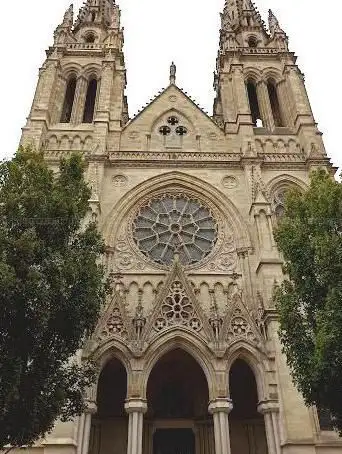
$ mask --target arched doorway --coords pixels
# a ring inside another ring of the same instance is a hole
[[[257,411],[258,401],[258,395],[256,382],[254,374],[250,367],[245,361],[238,359],[234,363],[230,371],[229,381],[230,387],[230,394],[234,407],[229,417],[231,445],[231,454],[268,454],[264,417]]]
[[[118,359],[113,358],[106,364],[101,373],[99,379],[97,397],[97,413],[93,416],[92,421],[89,450],[89,454],[106,454],[110,453],[121,454],[127,454],[128,420],[124,407],[127,391],[127,374],[124,366]]]
[[[143,454],[214,454],[214,436],[212,419],[208,412],[209,393],[207,381],[202,369],[193,357],[181,349],[175,349],[161,358],[152,371],[148,381],[147,392],[148,412],[145,419]]]

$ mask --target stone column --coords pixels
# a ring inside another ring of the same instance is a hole
[[[264,123],[263,126],[271,131],[275,128],[272,110],[267,87],[265,81],[260,81],[257,85],[257,93],[260,110],[261,116]]]
[[[98,89],[98,96],[96,109],[97,111],[95,117],[96,121],[109,121],[110,104],[111,100],[112,90],[114,79],[114,74],[115,64],[114,60],[108,60],[103,63],[101,78],[101,83]]]
[[[79,425],[77,439],[77,454],[88,454],[90,437],[91,425],[92,416],[97,410],[95,403],[89,401],[88,407],[83,415],[80,416],[79,421]]]
[[[147,404],[145,400],[141,399],[127,399],[125,406],[125,410],[129,416],[128,429],[128,435],[127,454],[142,454],[143,422],[143,417],[147,410]]]
[[[88,82],[84,76],[80,76],[77,81],[76,89],[75,94],[72,112],[71,119],[71,124],[78,124],[82,123],[86,96]]]
[[[215,446],[215,450],[216,454],[230,454],[231,451],[230,446],[230,442],[229,423],[228,416],[233,408],[233,404],[229,399],[225,398],[219,398],[212,401],[209,406],[209,411],[213,416],[214,424]]]
[[[265,424],[267,441],[269,454],[281,454],[280,438],[279,423],[279,407],[278,403],[274,402],[261,402],[258,407],[258,412],[264,415]]]

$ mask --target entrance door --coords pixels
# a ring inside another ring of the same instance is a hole
[[[190,429],[160,429],[155,432],[153,440],[153,454],[195,454],[195,439],[193,431]]]

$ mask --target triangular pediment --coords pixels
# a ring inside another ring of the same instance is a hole
[[[176,260],[164,286],[160,292],[149,320],[145,327],[143,338],[147,341],[152,339],[162,333],[174,329],[182,329],[210,340],[212,337],[212,331],[205,315],[184,272],[180,263]]]
[[[100,319],[96,329],[93,335],[93,339],[97,342],[103,342],[112,337],[118,337],[125,340],[132,338],[132,334],[131,327],[128,321],[123,300],[123,298],[118,291],[115,291],[110,302],[106,308]]]
[[[243,300],[243,295],[241,289],[235,284],[232,289],[229,299],[229,306],[225,318],[224,317],[221,333],[221,341],[228,344],[228,346],[236,342],[241,341],[249,343],[255,346],[260,346],[262,343],[262,337],[255,321]]]
[[[149,152],[172,151],[211,151],[222,145],[222,150],[225,150],[225,133],[186,93],[176,86],[177,85],[172,84],[164,90],[124,127],[122,131],[120,149],[124,151],[145,151]]]

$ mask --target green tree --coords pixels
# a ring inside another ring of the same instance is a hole
[[[81,364],[75,360],[77,351],[81,348],[82,343],[95,327],[107,290],[103,269],[99,264],[99,258],[103,250],[103,243],[94,223],[85,224],[84,220],[89,210],[89,200],[91,192],[84,180],[84,165],[80,156],[74,155],[69,159],[61,161],[59,175],[55,177],[44,160],[43,154],[20,148],[14,159],[0,163],[0,449],[7,444],[18,446],[32,443],[50,430],[58,416],[66,420],[82,412],[85,404],[84,400],[85,390],[93,382],[95,374],[91,364]]]
[[[275,293],[276,301],[280,316],[280,335],[295,384],[304,397],[307,405],[315,405],[319,408],[330,411],[336,429],[342,432],[342,185],[324,171],[320,170],[312,173],[310,187],[306,192],[290,191],[286,198],[285,211],[275,235],[277,244],[284,256],[287,278]]]

